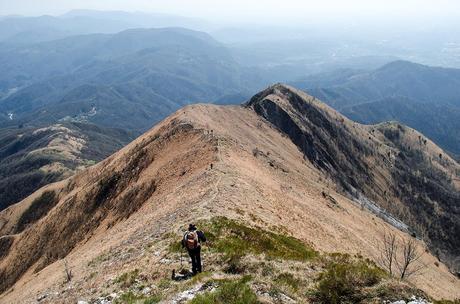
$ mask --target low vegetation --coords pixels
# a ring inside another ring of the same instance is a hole
[[[318,253],[312,248],[303,242],[293,237],[279,234],[273,232],[247,226],[233,220],[228,219],[224,217],[216,217],[209,221],[199,223],[199,226],[205,231],[210,241],[208,246],[211,251],[223,254],[226,259],[230,261],[247,254],[263,255],[268,259],[278,259],[302,261],[308,261],[318,256]],[[180,250],[179,244],[174,244],[171,248],[174,250]]]
[[[121,285],[121,287],[127,288],[134,284],[139,274],[139,270],[137,269],[134,270],[129,272],[124,273],[115,280],[115,282]]]
[[[229,278],[222,282],[214,289],[196,297],[189,303],[257,303],[257,297],[253,297],[253,293],[270,297],[275,302],[282,302],[286,297],[298,302],[329,303],[333,304],[346,303],[374,303],[376,299],[389,301],[408,300],[412,297],[427,298],[425,294],[407,282],[393,278],[387,271],[379,267],[372,261],[359,256],[338,253],[330,254],[320,254],[303,242],[295,238],[274,232],[244,225],[240,222],[221,217],[199,222],[199,226],[208,236],[208,243],[203,250],[205,257],[205,267],[212,268],[211,275],[206,277],[207,282],[214,281],[213,274],[219,273],[223,276]],[[169,234],[167,238],[175,238],[168,249],[175,254],[181,250],[177,237]]]
[[[370,260],[354,257],[344,254],[335,254],[328,257],[326,263],[324,270],[319,274],[318,281],[311,293],[313,298],[318,302],[335,304],[342,303],[356,303],[361,301],[366,296],[363,292],[363,288],[374,286],[387,276],[386,272],[379,268]]]
[[[254,304],[258,303],[256,294],[254,292],[247,284],[251,277],[246,276],[238,280],[228,280],[219,282],[216,290],[207,292],[203,294],[197,296],[188,303],[193,304],[217,304],[221,303],[232,304],[239,304],[243,303],[248,304]]]
[[[298,291],[300,287],[301,281],[291,273],[288,273],[284,272],[279,274],[279,275],[275,277],[274,281],[277,285],[286,286],[290,288],[294,291]]]
[[[157,295],[151,296],[149,296],[137,295],[131,291],[124,293],[116,300],[115,300],[114,304],[153,304],[158,303],[161,301],[161,297]]]
[[[179,264],[181,247],[177,240],[182,236],[169,232],[164,234],[158,242],[148,245],[149,249],[155,244],[162,244],[154,250],[162,248],[167,251],[161,267],[151,267],[150,258],[146,260],[146,267],[137,265],[138,268],[129,269],[110,281],[108,294],[115,292],[114,303],[136,303],[140,304],[157,303],[161,301],[194,304],[209,304],[226,303],[230,304],[281,303],[314,303],[335,304],[356,303],[367,304],[388,301],[409,300],[414,297],[428,299],[424,293],[406,281],[396,279],[372,261],[361,256],[338,253],[328,254],[320,254],[307,244],[282,232],[276,233],[274,228],[267,230],[253,226],[247,226],[242,222],[222,217],[199,221],[197,224],[206,234],[208,241],[202,250],[205,272],[189,278],[184,271],[189,267],[187,262]],[[102,255],[87,267],[95,267],[100,261],[111,258]],[[439,304],[459,304],[458,302],[438,301]],[[177,277],[170,279],[173,268]]]

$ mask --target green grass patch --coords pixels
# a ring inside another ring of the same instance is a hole
[[[123,293],[119,298],[114,301],[115,304],[153,304],[158,303],[162,300],[160,295],[147,296],[134,294],[132,291],[128,291],[130,292]]]
[[[234,281],[221,281],[219,286],[216,291],[207,292],[203,294],[197,296],[188,303],[190,304],[219,304],[223,303],[230,304],[254,304],[258,303],[256,294],[252,290],[247,284],[249,278],[247,277],[242,278],[242,279]]]
[[[362,288],[370,287],[379,283],[382,279],[387,277],[386,272],[379,268],[371,261],[367,259],[353,258],[346,254],[335,254],[330,256],[326,263],[324,271],[320,273],[317,284],[312,293],[315,302],[322,303],[336,304],[343,303],[356,303],[363,299],[363,295]]]
[[[274,282],[278,285],[282,285],[290,287],[293,291],[298,291],[302,282],[301,281],[300,279],[296,278],[293,274],[289,273],[281,273],[275,278]]]
[[[265,277],[271,277],[273,276],[275,272],[275,268],[271,264],[263,262],[261,262],[258,266],[259,269],[261,269],[261,275]]]
[[[158,284],[158,288],[163,289],[161,290],[168,289],[170,286],[171,288],[172,283],[170,279],[161,279]]]
[[[169,251],[172,252],[179,252],[184,251],[185,253],[185,249],[182,246],[181,240],[177,240],[177,237],[174,235],[173,235],[169,237],[174,239],[174,241],[170,243],[169,247]]]
[[[267,258],[272,259],[280,258],[286,260],[293,260],[304,261],[309,260],[317,256],[317,252],[303,242],[293,237],[275,233],[258,228],[249,227],[236,221],[223,217],[216,217],[208,221],[202,221],[198,223],[198,227],[204,232],[208,240],[208,246],[210,250],[223,254],[230,259],[234,257],[243,256],[247,254],[264,254]],[[170,245],[170,250],[174,252],[179,252],[181,247],[179,242],[175,242]]]
[[[203,281],[205,278],[210,277],[212,273],[208,271],[204,271],[206,272],[199,273],[195,275],[189,280],[190,284],[195,284],[195,283]]]
[[[127,288],[133,285],[138,277],[139,275],[139,270],[137,269],[134,270],[129,272],[124,273],[117,278],[115,279],[115,283],[120,284],[122,288]]]
[[[103,253],[95,258],[89,262],[88,261],[88,266],[93,267],[101,263],[108,261],[110,258],[110,254],[108,253]]]

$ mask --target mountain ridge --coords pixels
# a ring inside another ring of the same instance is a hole
[[[384,135],[385,130],[398,130],[397,125],[375,126],[374,135],[369,127],[353,123],[316,99],[288,86],[276,85],[258,94],[244,106],[191,105],[179,110],[130,144],[100,163],[64,181],[48,186],[0,213],[0,237],[6,244],[6,255],[0,258],[0,274],[4,299],[24,299],[44,292],[60,290],[59,259],[68,259],[75,272],[75,288],[62,292],[69,300],[89,296],[90,272],[98,255],[107,254],[113,266],[96,275],[98,290],[103,293],[103,282],[109,282],[111,277],[128,265],[152,269],[173,267],[161,262],[164,250],[156,247],[156,238],[163,239],[165,234],[180,230],[188,221],[222,215],[265,227],[281,226],[295,236],[326,252],[345,251],[373,258],[377,255],[377,234],[384,229],[392,230],[403,238],[408,237],[360,206],[364,204],[350,196],[346,184],[357,186],[368,177],[361,172],[351,172],[351,178],[339,184],[341,167],[351,171],[350,163],[362,162],[361,166],[370,166],[371,162],[352,153],[358,148],[371,149],[365,157],[386,155],[387,150],[398,151],[401,143],[391,136],[397,131]],[[427,264],[426,273],[415,279],[414,283],[434,297],[457,297],[459,282],[443,265],[435,266],[436,257],[426,253],[423,259]],[[376,176],[357,189],[383,207],[382,192],[372,190],[372,185],[391,187],[390,164],[372,164]],[[433,165],[450,170],[459,166],[446,155],[444,160],[432,159]],[[26,210],[39,202],[51,207],[47,213],[37,215]],[[404,145],[413,144],[407,140],[418,135],[408,129],[399,135]],[[158,257],[152,256],[146,260],[145,242],[152,242],[152,250],[160,250]],[[357,142],[347,147],[342,146],[341,134],[353,136]],[[427,139],[425,154],[436,154],[439,148]],[[18,225],[24,213],[28,214],[25,227]],[[56,199],[43,199],[44,193],[52,191]],[[303,148],[300,138],[311,138]],[[379,152],[372,146],[376,142],[382,143]],[[338,156],[347,163],[341,164],[333,159]],[[299,127],[293,132],[291,123],[287,119]],[[51,295],[45,301],[59,300]],[[20,294],[19,290],[29,290],[28,294]],[[124,256],[126,263],[118,261]],[[424,247],[423,243],[417,241],[418,246]]]
[[[298,87],[332,106],[348,117],[365,124],[374,124],[390,119],[397,120],[404,124],[421,131],[454,156],[460,154],[459,138],[455,127],[460,105],[459,100],[460,69],[433,67],[401,60],[389,63],[377,69],[369,71],[350,70],[340,70],[333,73],[326,73],[312,76],[291,84]],[[430,111],[431,105],[436,111]]]

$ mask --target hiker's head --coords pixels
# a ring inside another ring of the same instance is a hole
[[[194,231],[197,230],[196,225],[194,224],[189,224],[188,230],[190,231]]]

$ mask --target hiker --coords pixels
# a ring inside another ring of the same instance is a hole
[[[201,242],[206,242],[206,238],[203,232],[198,230],[194,224],[190,224],[188,230],[184,235],[182,242],[182,246],[186,248],[190,257],[192,261],[192,271],[194,275],[202,271],[201,256]]]

